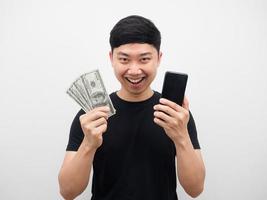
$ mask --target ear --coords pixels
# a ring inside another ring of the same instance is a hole
[[[162,56],[162,52],[160,50],[159,55],[159,61],[161,61]]]
[[[158,55],[158,65],[160,65],[161,60],[162,56],[162,52],[159,52]]]
[[[111,50],[109,53],[109,55],[111,63],[113,62],[113,54]]]

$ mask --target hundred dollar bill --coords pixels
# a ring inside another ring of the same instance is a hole
[[[90,97],[89,97],[86,89],[82,79],[80,76],[73,84],[73,85],[77,90],[80,96],[83,100],[84,102],[87,106],[89,110],[93,109],[92,104],[90,100]]]
[[[96,107],[103,106],[109,106],[110,110],[109,116],[113,115],[116,111],[108,94],[105,88],[103,81],[99,72],[99,70],[95,70],[88,73],[82,75],[77,79],[76,79],[67,91],[67,92],[71,98],[72,97],[81,107],[85,112],[89,111]]]
[[[67,91],[67,92],[69,95],[70,96],[78,103],[79,103],[84,110],[87,111],[91,110],[92,108],[84,97],[77,88],[77,87],[74,82]]]
[[[90,109],[86,106],[88,105],[84,105],[86,104],[74,94],[70,88],[69,90],[68,88],[67,93],[70,97],[74,99],[74,102],[75,100],[77,104],[78,103],[85,112],[89,111]]]
[[[81,77],[82,79],[87,92],[87,96],[89,97],[91,105],[93,108],[101,106],[109,106],[110,110],[110,116],[114,114],[115,114],[116,111],[108,94],[106,90],[102,79],[100,74],[99,70],[94,70],[94,71],[84,74]]]

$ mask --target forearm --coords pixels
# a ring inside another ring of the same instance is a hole
[[[177,159],[177,170],[178,178],[180,183],[184,189],[190,196],[195,197],[199,195],[203,190],[204,186],[205,173],[205,169],[203,161],[200,152],[198,153],[193,147],[188,134],[185,138],[180,138],[179,142],[175,142],[176,151]]]
[[[60,171],[59,176],[60,193],[66,200],[73,199],[84,191],[88,184],[92,164],[95,152],[95,150],[91,148],[87,145],[85,139],[81,144],[81,145],[74,157],[72,159],[65,162]]]

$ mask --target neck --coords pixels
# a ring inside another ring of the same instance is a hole
[[[121,88],[117,93],[117,95],[122,99],[126,101],[135,102],[143,101],[148,99],[155,93],[150,89],[152,88],[148,88],[147,91],[140,93],[132,93],[124,92]]]

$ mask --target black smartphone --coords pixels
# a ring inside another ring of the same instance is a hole
[[[162,91],[162,98],[165,98],[174,102],[181,106],[182,106],[183,101],[188,77],[188,75],[184,73],[173,72],[167,71],[165,74]]]

